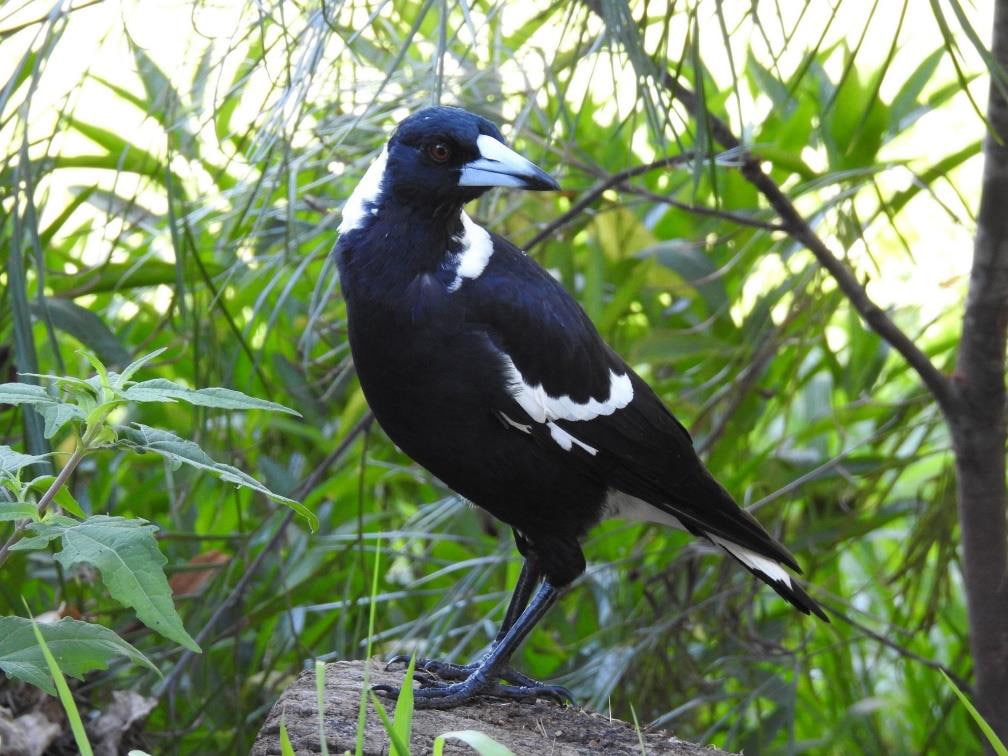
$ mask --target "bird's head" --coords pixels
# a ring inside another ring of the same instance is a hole
[[[361,227],[367,217],[378,213],[378,207],[386,197],[409,206],[433,210],[457,208],[497,185],[533,190],[555,190],[560,188],[555,180],[534,164],[506,146],[498,128],[486,119],[459,108],[447,107],[430,107],[410,115],[398,125],[380,156],[367,172],[344,207],[340,231],[345,232]]]
[[[462,109],[450,107],[429,107],[410,115],[399,124],[388,143],[384,184],[399,200],[413,204],[436,205],[447,203],[462,204],[478,197],[490,187],[501,186],[533,190],[554,190],[559,188],[557,182],[537,166],[508,147],[499,129],[488,120]]]

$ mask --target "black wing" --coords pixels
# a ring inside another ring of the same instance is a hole
[[[465,282],[458,293],[464,298],[467,322],[485,331],[502,359],[502,381],[495,408],[516,432],[528,433],[537,444],[554,444],[567,453],[563,463],[584,466],[587,475],[602,471],[609,485],[671,516],[690,532],[717,544],[801,610],[822,612],[777,563],[800,572],[792,555],[780,544],[714,480],[697,456],[689,433],[638,375],[604,342],[586,313],[551,275],[506,240],[493,234],[494,252],[481,276]]]

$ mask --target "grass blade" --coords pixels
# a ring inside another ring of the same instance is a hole
[[[960,701],[964,705],[979,728],[987,739],[997,756],[1008,756],[1008,748],[998,737],[991,727],[984,719],[969,699],[952,680],[944,670],[940,670],[946,681]]]
[[[324,756],[328,756],[328,748],[325,730],[325,724],[324,715],[326,706],[325,701],[325,662],[316,659],[315,666],[316,696],[316,700],[319,718],[319,730],[320,746],[321,752]]]
[[[39,628],[36,621],[32,617],[32,628],[54,681],[60,701],[63,707],[76,743],[81,756],[93,756],[93,752],[85,731],[78,709],[64,677],[53,655],[49,649]]]

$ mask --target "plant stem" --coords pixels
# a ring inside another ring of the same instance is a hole
[[[101,423],[96,423],[93,427],[89,428],[77,444],[71,456],[38,502],[37,511],[38,518],[44,515],[59,491],[67,482],[89,449],[101,427]],[[26,519],[17,524],[14,531],[0,549],[0,568],[4,565],[8,558],[12,547],[23,538],[28,527],[34,520]]]

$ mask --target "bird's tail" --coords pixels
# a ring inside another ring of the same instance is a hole
[[[822,608],[808,594],[797,580],[779,563],[771,558],[763,556],[750,549],[738,545],[718,536],[708,535],[709,540],[724,550],[749,571],[772,588],[782,597],[805,614],[814,614],[829,623],[828,618]]]

